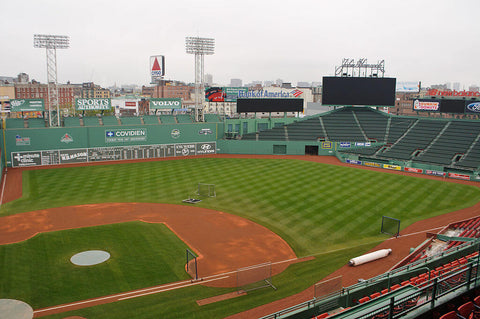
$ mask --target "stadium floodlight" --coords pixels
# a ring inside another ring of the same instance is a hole
[[[213,38],[190,37],[186,37],[186,53],[195,55],[195,116],[197,121],[203,121],[203,112],[198,112],[202,108],[204,97],[204,55],[214,55],[215,41]]]
[[[34,48],[46,48],[47,68],[48,99],[47,103],[49,112],[49,125],[52,126],[56,125],[60,126],[59,106],[58,99],[57,76],[57,72],[56,49],[65,49],[69,48],[69,37],[61,35],[54,35],[34,34]],[[56,114],[52,115],[52,109],[56,109]],[[55,115],[57,119],[55,124]]]

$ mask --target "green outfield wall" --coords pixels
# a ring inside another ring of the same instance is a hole
[[[7,161],[8,166],[23,166],[46,165],[92,161],[150,158],[209,154],[216,153],[216,141],[219,137],[218,132],[223,135],[223,127],[218,129],[219,123],[196,123],[192,124],[134,125],[87,127],[70,127],[27,129],[5,129],[5,134]]]

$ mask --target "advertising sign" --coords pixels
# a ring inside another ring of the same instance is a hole
[[[146,141],[147,137],[147,129],[115,129],[113,130],[105,130],[105,142],[110,143],[115,143],[122,142],[120,143],[129,142]]]
[[[195,153],[196,149],[196,145],[194,144],[176,144],[175,147],[175,156],[183,156],[196,155]]]
[[[448,173],[448,177],[453,178],[465,180],[470,180],[470,176],[469,175],[454,173]]]
[[[351,147],[351,143],[349,142],[340,142],[340,148],[349,148]]]
[[[36,111],[40,111],[40,112],[45,110],[44,105],[44,100],[42,99],[14,99],[10,101],[11,108],[11,112],[23,112]]]
[[[165,57],[162,55],[159,55],[155,56],[151,56],[150,59],[150,68],[151,82],[153,83],[157,82],[162,79],[162,78],[165,74]]]
[[[372,162],[365,162],[364,164],[365,166],[376,167],[380,168],[381,166],[381,164]]]
[[[207,143],[197,143],[196,148],[196,154],[199,155],[211,154],[215,154],[216,149],[215,151],[216,144],[213,142],[213,143],[211,142]]]
[[[12,166],[14,167],[33,166],[37,166],[42,164],[41,157],[41,153],[40,151],[37,151],[33,152],[24,152],[20,153],[16,152],[11,154],[12,158]]]
[[[88,153],[87,149],[74,149],[72,150],[59,150],[60,159],[60,163],[64,164],[71,163],[78,163],[87,162],[88,160]]]
[[[405,166],[404,171],[418,173],[423,173],[423,169],[416,168],[406,167]]]
[[[179,109],[182,107],[182,103],[180,98],[153,98],[151,99],[150,100],[150,109]]]
[[[431,89],[427,91],[427,95],[432,96],[444,96],[465,97],[480,97],[480,92],[472,91],[468,91],[462,90],[464,91],[449,90],[445,90]]]
[[[354,164],[359,165],[363,164],[362,163],[361,161],[356,160],[346,159],[346,163]]]
[[[430,170],[426,170],[425,173],[429,175],[440,176],[446,176],[446,174],[447,173],[438,171]]]
[[[384,164],[383,167],[385,169],[397,170],[401,170],[401,166],[396,165]]]
[[[439,111],[440,105],[440,101],[425,100],[415,99],[413,105],[413,110],[416,111]]]
[[[111,99],[107,98],[78,98],[76,99],[75,100],[75,109],[79,111],[94,110],[107,110],[111,109]]]
[[[325,142],[321,142],[321,148],[324,149],[332,149],[332,142],[327,141]]]
[[[472,102],[468,102],[467,100],[465,107],[465,112],[468,113],[476,113],[476,114],[480,113],[480,101]]]

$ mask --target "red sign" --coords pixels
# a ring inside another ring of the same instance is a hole
[[[418,173],[423,173],[423,169],[414,168],[408,167],[406,167],[405,166],[404,171]]]
[[[468,175],[453,173],[448,173],[448,177],[453,178],[466,180],[470,180],[470,176]]]
[[[137,103],[136,105],[136,102],[125,102],[125,106],[134,107],[136,107]]]
[[[435,89],[432,89],[428,90],[427,95],[432,96],[447,96],[466,97],[480,97],[480,92],[468,91],[462,90],[464,91],[460,91],[452,90],[454,91],[449,90],[445,90],[443,91]]]

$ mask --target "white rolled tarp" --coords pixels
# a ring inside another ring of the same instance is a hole
[[[349,263],[347,263],[351,266],[356,266],[372,261],[382,258],[387,257],[392,251],[392,249],[382,249],[377,251],[363,255],[350,259]]]

